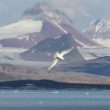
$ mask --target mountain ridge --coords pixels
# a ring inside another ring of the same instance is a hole
[[[109,43],[110,45],[110,21],[99,19],[92,21],[85,29],[84,28],[82,32],[90,38],[103,46],[108,47],[110,47]]]
[[[16,47],[25,48],[29,48],[33,46],[46,38],[53,37],[62,36],[60,35],[67,33],[71,33],[75,38],[78,45],[79,43],[79,47],[84,47],[99,46],[97,43],[92,40],[88,38],[81,32],[73,26],[72,27],[72,23],[70,19],[70,18],[63,13],[58,10],[54,9],[51,7],[45,4],[35,4],[35,5],[23,12],[25,13],[22,15],[26,17],[23,17],[17,22],[4,27],[1,27],[0,30],[1,35],[0,33],[1,38],[3,38],[3,34],[5,38],[0,40],[0,45],[4,47]],[[37,18],[36,19],[33,17],[39,17],[39,12],[41,17],[42,16],[43,19]],[[48,11],[53,15],[51,16],[56,16],[54,17],[48,16]],[[32,16],[30,17],[28,19],[28,16]],[[11,36],[11,38],[8,37]],[[7,37],[9,38],[6,38]]]

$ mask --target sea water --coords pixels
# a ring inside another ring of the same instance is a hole
[[[0,110],[110,110],[110,91],[85,91],[77,90],[61,91],[54,90],[50,91],[46,90],[48,91],[40,90],[42,91],[19,91],[15,90],[13,91],[0,91]]]

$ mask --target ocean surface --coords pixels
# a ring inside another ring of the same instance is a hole
[[[1,90],[0,93],[0,110],[110,110],[110,91],[86,91],[88,90],[82,91],[71,90],[67,91],[54,91],[56,90],[50,91],[43,91],[45,90],[39,91],[16,91],[18,90],[10,91],[12,90],[8,91]]]

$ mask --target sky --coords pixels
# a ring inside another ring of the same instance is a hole
[[[74,25],[79,28],[81,28],[81,29],[85,27],[92,21],[96,19],[101,19],[110,20],[110,0],[0,0],[0,26],[6,25],[16,21],[20,20],[20,19],[22,15],[23,11],[32,6],[36,3],[39,2],[47,2],[47,3],[52,5],[53,7],[58,9],[62,11],[68,15],[73,21],[73,25]]]

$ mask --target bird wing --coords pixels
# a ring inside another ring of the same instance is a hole
[[[73,46],[72,48],[68,49],[65,50],[60,53],[60,55],[64,56],[66,54],[73,50]]]
[[[48,69],[49,70],[53,68],[57,63],[59,60],[57,59],[55,59],[52,64]]]

